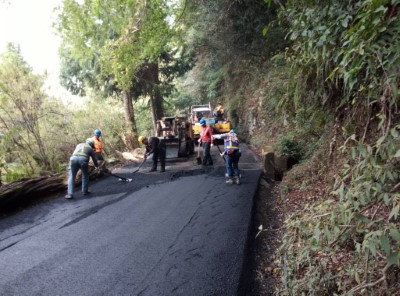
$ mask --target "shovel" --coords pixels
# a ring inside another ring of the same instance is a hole
[[[199,142],[198,148],[197,159],[196,157],[197,163],[198,165],[202,164],[202,160],[200,156],[200,144]]]
[[[224,160],[225,161],[226,161],[225,157],[220,148],[218,144],[216,144],[217,147],[219,151],[221,156]]]
[[[101,174],[102,173],[106,175],[112,176],[119,179],[119,181],[128,182],[132,182],[132,179],[120,176],[112,173],[107,169],[105,170],[101,170]]]
[[[145,157],[143,161],[136,170],[132,172],[132,174],[138,172],[139,170],[146,161],[147,157]]]
[[[104,172],[102,172],[108,175],[112,176],[116,178],[118,178],[119,181],[126,182],[132,182],[132,179],[123,177],[112,173]]]

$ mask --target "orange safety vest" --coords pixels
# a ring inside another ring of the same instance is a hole
[[[103,144],[101,140],[95,136],[93,137],[94,143],[94,149],[96,153],[102,153],[103,148]]]

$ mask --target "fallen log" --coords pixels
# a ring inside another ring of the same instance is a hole
[[[3,210],[12,206],[16,206],[22,203],[30,202],[35,199],[48,196],[66,188],[65,177],[64,173],[50,175],[33,178],[23,178],[8,184],[6,184],[0,187],[0,209]]]
[[[0,186],[0,213],[5,213],[12,210],[23,207],[55,194],[64,191],[66,194],[68,183],[68,173],[60,173],[56,174],[50,174],[43,176],[32,178],[23,178],[13,182]],[[108,175],[111,171],[104,166],[103,165],[100,171],[96,170],[92,162],[89,162],[89,179],[93,180]],[[81,185],[81,172],[79,169],[76,179],[75,185],[77,187]],[[108,164],[116,165],[119,161],[113,160],[111,161],[107,161]]]
[[[0,212],[5,212],[34,202],[40,199],[45,198],[62,191],[66,192],[67,188],[68,177],[66,173],[60,173],[54,174],[32,178],[25,178],[0,186]],[[89,167],[89,178],[92,179],[100,176],[99,174]],[[81,185],[81,175],[79,170],[76,180],[76,186]]]

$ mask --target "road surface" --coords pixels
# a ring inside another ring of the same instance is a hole
[[[103,178],[90,183],[92,194],[88,197],[77,194],[73,200],[63,199],[64,193],[50,200],[0,219],[0,295],[204,295],[236,295],[241,275],[246,241],[250,224],[253,199],[261,172],[259,159],[243,144],[243,155],[239,165],[243,176],[241,185],[225,184],[224,165],[216,147],[212,148],[214,163],[212,168],[203,168],[196,163],[196,154],[189,159],[167,159],[166,173],[149,173],[150,160],[137,173],[131,174],[137,166],[129,166],[119,169],[117,173],[134,180],[129,184],[112,177]]]

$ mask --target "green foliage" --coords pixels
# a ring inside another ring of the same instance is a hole
[[[181,13],[181,8],[178,2],[159,0],[146,1],[142,0],[112,0],[105,3],[98,0],[90,0],[82,2],[71,0],[65,0],[60,12],[56,26],[63,40],[62,53],[63,61],[62,74],[63,84],[76,93],[84,94],[88,91],[87,87],[91,87],[105,96],[122,94],[125,101],[126,133],[127,143],[132,148],[137,144],[135,140],[137,133],[134,110],[131,102],[143,98],[150,100],[150,108],[147,116],[152,115],[153,123],[164,115],[163,108],[163,99],[174,91],[173,80],[191,68],[193,64],[192,52],[182,45],[184,40],[175,33],[181,29],[175,22],[175,17],[172,13]]]
[[[41,172],[60,172],[67,167],[69,158],[76,145],[89,137],[93,136],[93,131],[98,128],[102,130],[102,135],[105,146],[106,157],[115,156],[117,150],[121,151],[125,148],[123,130],[124,120],[123,105],[117,100],[110,98],[99,103],[98,99],[87,100],[85,104],[78,108],[66,106],[60,101],[48,98],[43,89],[44,77],[33,74],[31,68],[23,61],[18,48],[9,45],[9,50],[0,57],[0,150],[1,176],[3,182],[10,182],[25,176],[33,176]]]
[[[280,251],[283,259],[282,284],[278,289],[279,295],[359,295],[366,293],[373,295],[391,294],[398,291],[396,284],[388,280],[391,269],[400,267],[399,206],[399,150],[400,144],[397,108],[399,100],[398,85],[400,81],[398,67],[400,56],[397,38],[400,28],[400,21],[398,17],[399,1],[360,1],[288,1],[281,8],[282,21],[289,26],[289,37],[293,44],[286,53],[287,63],[292,65],[292,79],[288,86],[288,96],[283,96],[278,105],[279,109],[288,115],[288,121],[293,126],[296,137],[288,135],[281,137],[282,150],[306,149],[307,142],[316,142],[325,124],[333,120],[334,115],[350,123],[343,131],[352,130],[355,134],[348,139],[342,149],[352,158],[337,179],[333,193],[336,198],[307,205],[299,215],[289,216],[285,223],[287,231]],[[377,124],[376,134],[381,135],[376,140],[371,130]],[[360,121],[368,122],[364,129],[360,129]],[[308,131],[307,138],[302,131]]]
[[[280,137],[279,137],[277,145],[278,150],[283,154],[289,155],[298,161],[302,159],[303,155],[302,149],[300,143],[296,140],[292,134],[285,134]]]
[[[64,64],[67,68],[76,67],[81,78],[89,77],[83,72],[88,69],[91,77],[96,76],[106,80],[112,78],[118,85],[119,89],[129,90],[133,85],[133,79],[143,63],[156,63],[162,54],[169,51],[167,45],[173,40],[174,34],[167,21],[169,13],[169,7],[164,0],[149,1],[134,0],[120,1],[108,1],[106,5],[101,1],[96,0],[86,1],[81,4],[72,0],[66,0],[60,12],[57,27],[64,41],[63,50],[67,62],[73,59],[78,60],[70,65]]]
[[[65,129],[66,134],[65,141],[65,145],[69,149],[64,153],[68,154],[72,152],[76,144],[85,141],[85,139],[93,136],[93,131],[99,128],[102,132],[102,138],[106,158],[119,156],[115,151],[124,151],[125,147],[123,140],[124,136],[124,111],[122,103],[118,100],[114,98],[109,98],[100,102],[98,97],[93,97],[86,100],[82,106],[68,110],[65,115],[69,121],[68,125]]]
[[[276,6],[268,8],[263,0],[249,2],[243,1],[224,1],[185,1],[187,6],[183,21],[188,28],[186,38],[189,44],[193,46],[197,52],[197,64],[191,74],[193,78],[193,83],[188,83],[184,86],[199,103],[204,103],[209,101],[220,100],[224,102],[231,100],[228,91],[235,93],[239,84],[228,85],[228,80],[231,84],[237,78],[240,82],[247,78],[249,84],[254,80],[249,77],[253,74],[246,71],[248,63],[254,62],[258,64],[265,62],[266,58],[278,49],[283,47],[288,43],[283,40],[284,30],[274,27],[275,30],[271,30],[267,37],[261,38],[265,24],[273,21],[276,17]],[[189,82],[192,82],[192,77],[189,77]]]
[[[146,137],[154,136],[154,132],[151,120],[151,117],[147,114],[149,114],[149,102],[145,100],[138,100],[135,104],[136,115],[137,117],[137,123],[138,133],[139,135],[148,136]],[[168,113],[168,115],[172,115],[174,114]]]
[[[400,31],[400,20],[392,13],[397,1],[371,1],[331,2],[327,5],[307,3],[304,7],[296,2],[288,2],[287,8],[282,13],[286,20],[290,20],[290,32],[289,37],[294,43],[288,61],[294,64],[296,76],[299,70],[303,78],[298,81],[298,85],[313,91],[308,101],[324,105],[330,103],[335,105],[354,104],[359,101],[368,103],[384,93],[389,92],[389,96],[395,100],[398,96],[396,84],[399,72],[397,66],[400,56],[395,40]]]
[[[64,53],[78,61],[78,67],[89,69],[99,69],[100,71],[89,74],[92,76],[104,77],[108,78],[109,74],[118,74],[115,78],[121,84],[121,88],[127,89],[132,82],[132,80],[125,81],[125,76],[134,74],[127,71],[133,71],[139,66],[138,56],[133,56],[133,47],[129,48],[128,43],[123,41],[128,37],[123,36],[125,30],[125,34],[134,29],[134,22],[139,20],[134,17],[142,7],[135,3],[122,3],[119,1],[109,1],[106,6],[100,1],[86,1],[81,3],[71,0],[65,0],[58,19],[57,28],[63,39]],[[92,61],[99,65],[93,67]],[[125,65],[123,63],[130,60],[129,64]]]
[[[31,69],[22,59],[19,49],[10,44],[8,49],[0,58],[0,131],[2,135],[2,144],[6,153],[9,153],[8,157],[12,159],[19,160],[26,166],[26,172],[33,174],[39,169],[50,170],[55,166],[50,153],[45,147],[45,135],[49,133],[48,129],[55,118],[53,110],[47,103],[48,99],[42,89],[43,87],[44,77],[33,74]]]
[[[285,221],[288,230],[284,238],[281,251],[286,257],[285,267],[287,268],[283,275],[286,286],[295,296],[305,291],[307,295],[318,295],[329,292],[329,286],[333,285],[340,295],[350,295],[368,287],[370,292],[380,296],[384,289],[386,292],[395,291],[397,287],[378,285],[380,279],[386,278],[388,270],[391,266],[400,266],[400,242],[399,215],[400,193],[399,189],[400,125],[391,129],[389,133],[379,138],[374,145],[363,144],[353,135],[342,148],[351,152],[353,163],[346,165],[341,175],[338,179],[333,193],[337,198],[309,206],[305,209],[301,219],[290,217]],[[346,260],[342,261],[338,258],[345,256]],[[299,272],[304,275],[299,279]],[[350,141],[356,144],[350,146]],[[337,281],[337,274],[341,280]]]
[[[29,176],[29,172],[23,164],[15,163],[10,163],[12,164],[7,164],[7,166],[5,169],[5,174],[2,174],[2,182],[7,183],[9,183],[20,179],[24,177]]]

